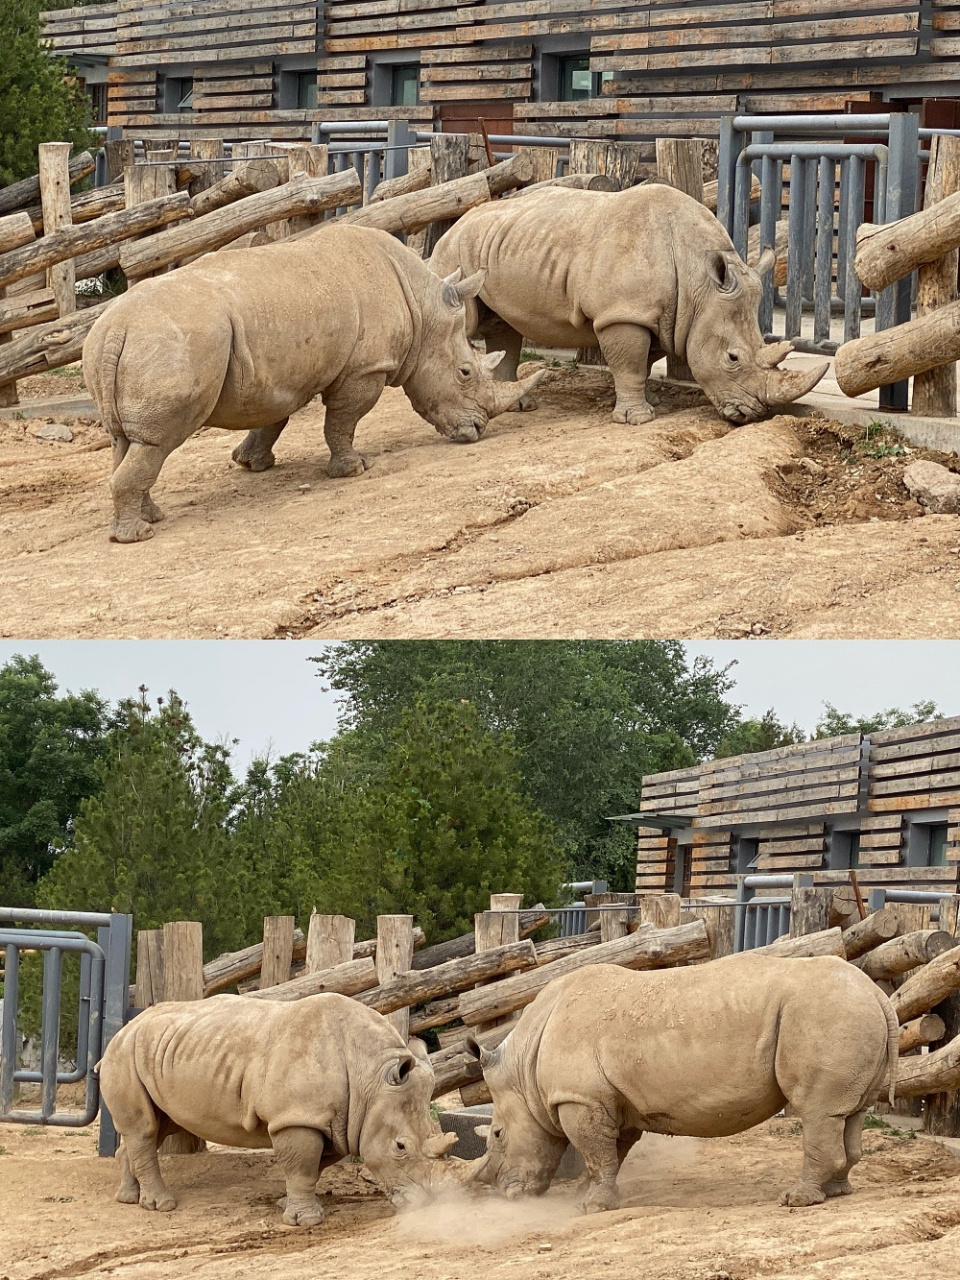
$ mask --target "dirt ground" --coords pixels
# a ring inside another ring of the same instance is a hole
[[[217,1152],[165,1158],[165,1177],[181,1203],[173,1214],[151,1213],[113,1201],[116,1179],[113,1162],[96,1158],[94,1131],[59,1131],[3,1126],[0,1130],[0,1279],[5,1280],[59,1280],[67,1277],[217,1280],[238,1275],[274,1280],[314,1280],[318,1276],[349,1275],[352,1280],[471,1280],[478,1275],[542,1280],[756,1280],[943,1280],[960,1274],[960,1161],[936,1143],[868,1130],[863,1161],[855,1173],[856,1194],[812,1209],[778,1208],[777,1194],[799,1168],[800,1144],[796,1123],[779,1119],[737,1138],[711,1141],[645,1136],[621,1172],[622,1208],[589,1218],[578,1215],[571,1184],[559,1184],[542,1200],[507,1202],[492,1195],[446,1203],[399,1216],[358,1177],[354,1166],[339,1166],[322,1175],[320,1186],[328,1220],[316,1229],[285,1228],[274,1203],[283,1188],[269,1153]]]
[[[541,390],[539,410],[498,417],[476,446],[452,446],[416,416],[400,390],[390,390],[359,428],[358,442],[371,467],[360,479],[328,480],[319,403],[296,415],[277,447],[278,467],[252,475],[229,460],[238,436],[219,430],[202,431],[169,458],[154,494],[167,515],[151,541],[130,547],[109,543],[108,441],[95,419],[70,420],[72,443],[42,441],[35,434],[43,419],[0,419],[0,634],[9,637],[583,637],[960,637],[960,529],[956,517],[925,515],[901,485],[904,464],[921,455],[960,469],[957,457],[936,455],[833,423],[782,416],[736,429],[722,422],[697,391],[666,388],[656,420],[640,428],[611,423],[612,383],[605,369],[556,365]],[[22,397],[81,392],[79,372],[71,369],[25,382]]]

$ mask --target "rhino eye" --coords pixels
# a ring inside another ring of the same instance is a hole
[[[739,364],[739,356],[735,352],[729,351],[727,355],[728,360],[733,364]]]
[[[405,1143],[401,1140],[397,1139],[396,1142],[396,1147],[398,1151],[405,1152],[406,1148]]]
[[[472,367],[467,364],[460,367],[459,372],[462,377],[466,378],[470,376],[472,372]]]

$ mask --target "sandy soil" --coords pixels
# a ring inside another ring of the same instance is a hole
[[[806,1210],[779,1209],[775,1197],[799,1166],[800,1144],[796,1123],[780,1120],[733,1139],[706,1141],[649,1137],[634,1150],[621,1174],[622,1208],[609,1214],[579,1217],[571,1184],[559,1184],[543,1200],[508,1203],[492,1196],[472,1201],[456,1200],[400,1217],[357,1177],[354,1167],[336,1167],[320,1179],[327,1222],[309,1230],[284,1227],[274,1203],[283,1188],[269,1154],[220,1151],[165,1159],[165,1176],[181,1203],[173,1214],[156,1214],[116,1203],[113,1162],[96,1159],[94,1133],[2,1127],[0,1133],[0,1277],[10,1280],[119,1276],[218,1280],[240,1274],[279,1280],[311,1280],[324,1275],[350,1276],[350,1280],[472,1280],[476,1276],[521,1276],[526,1280],[755,1280],[944,1280],[960,1273],[960,1161],[937,1144],[868,1131],[854,1196]]]
[[[371,468],[361,479],[328,480],[319,403],[296,415],[277,447],[279,465],[267,474],[251,475],[229,460],[237,435],[217,430],[202,431],[168,459],[154,494],[168,516],[149,543],[123,547],[109,542],[108,439],[95,419],[72,420],[73,443],[40,441],[35,418],[0,420],[0,635],[15,637],[653,636],[960,637],[960,530],[955,517],[924,516],[900,482],[911,456],[934,456],[960,469],[958,458],[864,446],[859,429],[786,417],[730,429],[695,391],[666,390],[656,421],[635,429],[608,420],[614,392],[606,370],[553,368],[536,412],[501,416],[476,446],[453,446],[416,416],[400,391],[388,391],[357,434]],[[62,394],[79,388],[73,369],[29,381],[24,394]]]

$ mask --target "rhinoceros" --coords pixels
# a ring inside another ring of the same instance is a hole
[[[401,385],[415,409],[442,434],[457,442],[476,442],[490,418],[515,406],[524,391],[491,377],[499,357],[478,355],[465,338],[465,301],[480,289],[480,275],[461,281],[458,270],[441,282],[417,255],[384,231],[333,225],[296,240],[208,255],[170,274],[139,283],[113,303],[94,324],[83,348],[83,374],[113,440],[113,540],[133,543],[150,537],[162,514],[149,494],[167,455],[204,424],[250,431],[232,456],[241,465],[257,472],[274,465],[273,447],[290,416],[319,393],[326,407],[324,433],[331,455],[327,473],[335,478],[362,474],[366,463],[353,446],[356,423],[375,406],[386,385]]]
[[[812,389],[829,366],[826,360],[807,370],[787,370],[776,367],[793,346],[788,342],[765,346],[759,328],[760,275],[775,266],[774,250],[763,252],[756,271],[744,264],[717,218],[695,199],[665,184],[648,184],[613,193],[549,187],[475,208],[459,219],[437,244],[430,263],[440,275],[455,269],[485,273],[478,303],[469,304],[468,333],[486,338],[487,349],[507,352],[496,377],[516,379],[522,339],[553,348],[600,348],[617,389],[613,421],[640,425],[655,416],[645,391],[650,367],[661,355],[681,356],[720,415],[736,424],[759,419],[772,407],[794,401]],[[521,408],[536,407],[526,395]]]
[[[406,1043],[382,1015],[338,994],[319,994],[291,1002],[267,1002],[223,994],[200,1002],[162,1003],[143,1011],[112,1039],[99,1065],[100,1090],[122,1140],[118,1153],[121,1177],[117,1200],[159,1210],[174,1210],[177,1202],[162,1180],[156,1149],[169,1134],[183,1130],[211,1142],[246,1148],[273,1148],[286,1181],[283,1222],[293,1225],[317,1225],[324,1217],[314,1191],[320,1170],[348,1155],[359,1156],[398,1207],[423,1200],[456,1136],[442,1135],[429,1114],[434,1078],[421,1041]]]
[[[772,1117],[789,1101],[803,1122],[804,1165],[799,1180],[782,1194],[782,1205],[810,1205],[850,1191],[848,1173],[861,1157],[862,1116],[889,1077],[891,1098],[898,1058],[898,1022],[888,999],[863,972],[835,957],[791,959],[746,954],[692,967],[639,973],[608,965],[590,965],[549,983],[527,1009],[503,1043],[491,1051],[468,1039],[495,1102],[485,1153],[469,1172],[468,1181],[494,1184],[510,1197],[546,1191],[569,1142],[584,1158],[588,1186],[584,1207],[588,1213],[617,1207],[616,1180],[623,1158],[644,1132],[714,1138],[738,1133]]]

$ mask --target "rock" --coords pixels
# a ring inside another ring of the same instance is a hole
[[[903,483],[917,502],[934,514],[954,514],[960,511],[960,476],[941,465],[927,460],[916,460],[904,468]]]
[[[60,423],[48,423],[39,428],[34,434],[36,438],[46,440],[66,442],[72,442],[74,438],[72,431],[64,424]]]
[[[799,461],[799,466],[810,475],[818,478],[824,474],[824,468],[812,458],[804,457]]]

